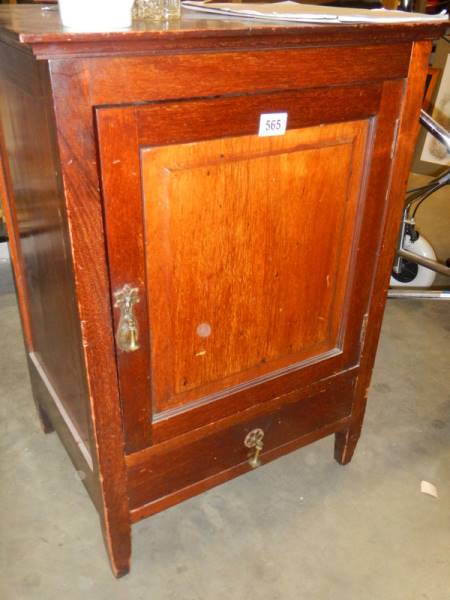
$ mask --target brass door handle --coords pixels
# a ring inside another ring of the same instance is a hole
[[[139,337],[139,333],[137,321],[134,314],[134,305],[140,301],[138,288],[126,284],[114,293],[115,302],[114,306],[120,310],[120,317],[115,337],[118,349],[124,352],[134,352],[140,348],[138,341]]]
[[[262,429],[258,428],[249,432],[246,436],[244,441],[244,445],[248,448],[253,450],[253,452],[249,453],[249,458],[248,462],[252,468],[256,468],[260,466],[261,462],[259,456],[263,449],[264,443],[263,445],[264,432]]]

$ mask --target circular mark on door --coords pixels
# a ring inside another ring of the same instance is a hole
[[[210,336],[212,331],[211,327],[209,323],[203,323],[199,324],[196,330],[197,335],[202,338],[206,338]]]

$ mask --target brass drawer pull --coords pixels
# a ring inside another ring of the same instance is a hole
[[[249,458],[248,462],[252,468],[256,468],[260,466],[261,462],[259,456],[263,449],[264,443],[263,445],[264,432],[262,429],[258,428],[249,432],[245,437],[244,444],[247,448],[254,449],[254,453],[249,453]]]
[[[138,341],[139,335],[138,327],[134,312],[134,305],[140,301],[138,288],[134,288],[126,283],[123,287],[114,293],[115,302],[114,306],[120,310],[120,318],[116,333],[116,341],[118,349],[124,352],[134,352],[140,348]]]

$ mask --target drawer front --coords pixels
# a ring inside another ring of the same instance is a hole
[[[296,391],[275,400],[264,407],[259,415],[248,416],[246,410],[239,419],[225,420],[210,427],[203,428],[165,443],[158,444],[147,450],[127,457],[130,505],[132,511],[161,501],[173,496],[174,502],[179,500],[178,495],[186,497],[215,484],[215,477],[222,481],[253,468],[251,462],[263,464],[295,448],[343,428],[351,413],[354,381],[352,377],[346,376],[323,384],[320,392],[304,397],[304,391]],[[255,435],[262,444],[259,452],[251,442]]]

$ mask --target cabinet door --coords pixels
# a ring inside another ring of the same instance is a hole
[[[384,201],[394,120],[377,143],[385,155],[377,157],[387,169],[385,182],[378,177],[376,193],[366,193],[381,97],[380,84],[361,87],[316,90],[223,99],[170,102],[123,108],[105,108],[97,111],[111,277],[113,294],[128,284],[138,290],[139,301],[133,308],[138,330],[138,348],[133,352],[118,351],[118,366],[129,450],[140,446],[144,435],[149,443],[162,440],[274,398],[319,379],[357,367],[365,312],[368,304],[374,254],[363,256],[360,249],[367,249],[360,226],[369,202]],[[288,129],[282,136],[258,136],[260,114],[288,112]],[[120,327],[120,307],[115,308],[115,323]]]
[[[343,345],[341,337],[345,308],[344,303],[367,136],[367,121],[292,129],[280,137],[241,136],[142,149],[141,156],[146,262],[151,348],[150,368],[156,413],[187,406],[201,399],[208,401],[239,386],[256,383],[307,363],[320,361],[339,353],[342,361],[348,361],[352,348]]]

